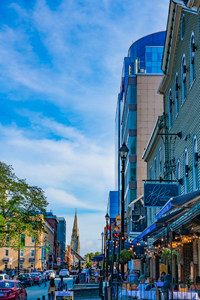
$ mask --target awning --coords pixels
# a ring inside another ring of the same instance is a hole
[[[189,208],[194,205],[195,202],[199,201],[200,195],[200,190],[199,190],[192,192],[179,196],[174,197],[169,200],[166,204],[160,211],[157,215],[156,217],[158,221],[164,214],[165,214],[170,212],[178,208],[182,208],[186,209]]]
[[[171,224],[173,222],[177,219],[183,214],[184,214],[185,210],[184,208],[178,208],[180,209],[176,209],[176,211],[172,212],[167,215],[163,217],[162,217],[147,228],[135,239],[134,238],[133,244],[137,243],[138,241],[144,237],[148,237],[153,235],[161,229],[167,225]]]
[[[33,258],[29,258],[29,262],[35,262],[35,259]]]
[[[24,258],[20,258],[20,262],[24,262],[25,259]]]
[[[97,256],[96,256],[92,258],[92,261],[102,261],[104,259],[104,255],[102,254]]]

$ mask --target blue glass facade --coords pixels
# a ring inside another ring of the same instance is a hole
[[[137,77],[140,75],[162,75],[161,65],[166,32],[164,30],[163,32],[153,33],[138,40],[131,45],[128,52],[128,56],[124,58],[124,61],[122,75],[122,82],[118,101],[117,110],[119,119],[116,119],[116,128],[118,128],[117,136],[118,142],[115,144],[119,146],[116,150],[116,170],[118,170],[116,176],[118,179],[118,188],[120,192],[120,159],[118,155],[119,148],[124,141],[129,149],[129,156],[126,162],[125,175],[125,212],[130,203],[137,198],[137,172],[138,174],[137,163],[137,109],[138,102],[137,95]],[[120,198],[119,196],[119,212],[120,210]]]

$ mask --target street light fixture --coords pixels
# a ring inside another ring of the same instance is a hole
[[[105,217],[106,221],[106,241],[107,239],[106,246],[106,277],[108,277],[108,268],[109,252],[109,247],[108,232],[108,222],[110,217],[109,216],[107,212]]]
[[[121,174],[122,174],[121,179],[122,188],[121,193],[121,239],[122,237],[121,250],[125,249],[124,248],[124,184],[125,186],[124,181],[125,167],[125,163],[129,150],[125,143],[123,143],[121,148],[119,150],[120,155],[122,163]],[[124,277],[124,264],[121,264],[121,273],[123,279]]]

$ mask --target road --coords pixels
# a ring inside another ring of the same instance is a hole
[[[37,300],[39,298],[41,300],[42,300],[42,296],[45,296],[45,300],[48,300],[48,292],[49,280],[46,284],[46,288],[44,282],[40,287],[36,285],[35,285],[32,287],[28,287],[26,288],[28,296],[28,300]],[[69,289],[73,287],[73,282],[72,278],[64,278],[64,282],[67,284],[67,288]],[[56,286],[58,286],[59,278],[55,278]]]

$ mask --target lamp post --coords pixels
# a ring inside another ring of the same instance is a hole
[[[106,245],[106,277],[108,277],[108,269],[109,253],[109,247],[108,232],[108,225],[109,217],[108,212],[105,217],[106,221],[106,242],[107,240]]]
[[[125,163],[129,150],[125,143],[123,143],[121,148],[119,150],[120,155],[122,163],[121,174],[122,174],[121,177],[121,239],[122,237],[121,250],[125,249],[124,248],[124,184],[125,186],[124,181],[125,167]],[[121,267],[121,273],[123,279],[124,277],[124,265],[122,262]]]

